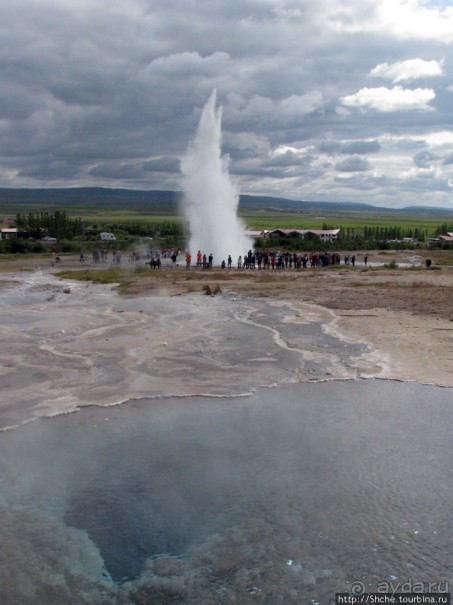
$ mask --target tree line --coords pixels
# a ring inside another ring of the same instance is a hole
[[[434,233],[436,237],[440,235],[445,235],[449,232],[453,232],[453,223],[443,223],[437,227]]]
[[[347,240],[355,240],[359,239],[369,241],[401,240],[405,238],[412,238],[423,242],[429,235],[428,230],[418,227],[384,226],[365,226],[359,228],[345,227],[341,228],[340,238]],[[332,229],[336,227],[330,226],[327,227],[323,225],[322,229]]]
[[[16,215],[16,226],[19,232],[25,232],[31,237],[39,239],[43,236],[49,235],[58,239],[71,239],[74,237],[84,235],[84,228],[81,218],[73,219],[67,216],[66,212],[58,210],[51,214],[43,212],[39,213],[19,214]]]

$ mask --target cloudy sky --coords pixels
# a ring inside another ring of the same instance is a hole
[[[222,109],[223,152],[230,157],[230,173],[236,179],[241,193],[281,196],[294,199],[366,202],[382,206],[429,205],[453,209],[453,0],[3,0],[0,33],[0,187],[56,187],[95,186],[146,189],[180,189],[180,161],[193,135],[202,108],[215,88]]]

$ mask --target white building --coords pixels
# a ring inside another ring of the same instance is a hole
[[[17,239],[18,235],[18,233],[17,228],[4,228],[6,229],[1,229],[0,239]]]
[[[335,229],[277,229],[270,231],[266,233],[266,237],[276,237],[297,235],[302,239],[309,238],[314,236],[318,237],[322,241],[337,241],[340,230],[339,228]]]
[[[114,234],[113,233],[105,232],[101,232],[99,235],[101,240],[104,241],[116,241],[116,238]]]

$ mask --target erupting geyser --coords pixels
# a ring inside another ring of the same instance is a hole
[[[216,90],[214,90],[203,109],[195,137],[182,160],[181,167],[183,176],[182,185],[184,196],[184,211],[189,224],[190,234],[189,249],[193,258],[199,249],[205,255],[213,254],[215,264],[219,264],[230,255],[235,263],[239,255],[244,255],[253,246],[250,238],[246,236],[244,226],[237,216],[239,195],[228,174],[228,157],[221,156],[221,121],[222,107],[216,108]]]

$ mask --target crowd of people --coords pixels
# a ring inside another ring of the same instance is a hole
[[[91,256],[92,260],[92,264],[104,263],[108,262],[109,250],[107,249],[93,249]],[[121,264],[121,252],[118,248],[111,251],[111,260],[112,264]],[[82,264],[87,260],[84,252],[80,250],[79,260]]]
[[[307,254],[302,253],[278,252],[273,251],[256,253],[250,250],[243,256],[239,256],[235,264],[236,268],[241,270],[248,269],[268,269],[315,268],[326,267],[332,265],[340,265],[342,261],[341,255],[337,253],[313,253]],[[195,268],[210,269],[213,267],[214,260],[212,252],[208,255],[198,250],[195,259]],[[221,269],[232,269],[234,264],[231,255],[228,255],[227,259],[223,259],[220,264]],[[356,260],[356,256],[347,254],[342,258],[345,265],[355,266]],[[185,252],[185,265],[188,270],[192,265],[192,256],[189,252]],[[174,251],[170,256],[172,262],[172,266],[176,266],[180,251]],[[366,255],[364,260],[365,266],[369,262]]]
[[[346,254],[342,257],[337,253],[305,253],[270,251],[262,251],[256,252],[249,250],[244,256],[240,255],[234,263],[231,255],[217,264],[223,269],[230,269],[234,267],[241,270],[264,269],[262,270],[279,269],[318,268],[341,264],[355,266],[356,260],[355,255]],[[207,254],[198,250],[194,259],[190,253],[178,250],[148,250],[144,253],[132,252],[128,261],[135,261],[145,259],[152,268],[161,268],[163,259],[171,260],[171,266],[175,268],[179,266],[178,261],[183,255],[185,262],[185,267],[188,269],[194,266],[201,269],[211,269],[214,264],[213,253]],[[108,262],[109,250],[95,249],[92,253],[92,260],[93,264]],[[118,248],[111,251],[111,261],[113,265],[121,265],[121,252]],[[81,250],[80,255],[81,264],[87,259]],[[367,265],[368,259],[365,255],[363,264]]]
[[[356,263],[356,255],[347,253],[341,256],[338,252],[310,253],[282,252],[278,251],[257,251],[249,250],[244,256],[240,255],[234,263],[231,255],[215,265],[225,269],[254,270],[315,268],[344,265],[354,267]],[[149,249],[131,252],[128,258],[129,261],[137,261],[145,259],[150,267],[158,269],[167,265],[169,260],[173,269],[179,266],[178,260],[183,256],[185,260],[185,266],[188,270],[193,266],[200,269],[211,269],[214,265],[214,258],[212,252],[208,255],[198,250],[194,259],[191,254],[180,249],[171,250],[165,249]],[[111,265],[121,265],[121,251],[117,248],[112,250],[104,249],[94,249],[91,255],[93,264],[106,263],[111,259]],[[80,250],[80,262],[84,263],[88,259],[82,250]],[[426,268],[431,268],[432,260],[428,257],[425,261]],[[364,254],[363,265],[368,266],[368,255]]]

